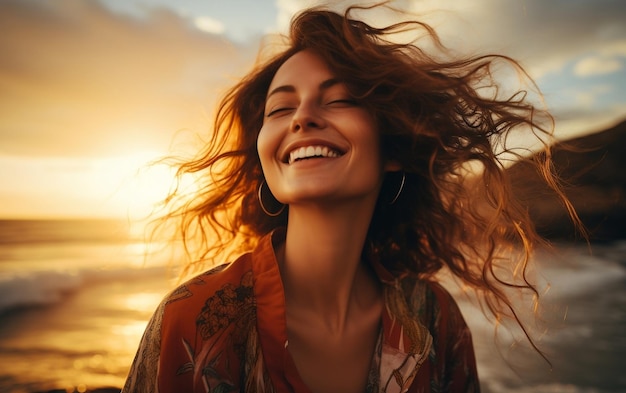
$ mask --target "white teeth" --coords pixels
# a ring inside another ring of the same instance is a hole
[[[299,159],[309,158],[314,157],[329,157],[333,158],[339,156],[339,153],[325,146],[308,146],[302,147],[296,149],[289,154],[289,165]]]

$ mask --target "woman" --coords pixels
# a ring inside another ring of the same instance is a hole
[[[213,139],[201,157],[180,167],[179,174],[200,172],[205,182],[194,199],[177,207],[169,216],[180,218],[182,236],[190,246],[200,233],[200,261],[219,265],[180,286],[163,300],[147,327],[124,391],[195,392],[471,392],[480,391],[470,333],[454,300],[434,277],[443,267],[481,295],[498,318],[509,313],[516,318],[504,291],[512,287],[534,291],[524,275],[530,251],[537,238],[527,213],[512,199],[500,156],[510,151],[503,144],[511,130],[525,129],[532,135],[548,134],[535,120],[539,112],[518,93],[506,98],[481,96],[480,87],[497,86],[490,71],[496,62],[518,65],[505,57],[491,56],[449,61],[431,58],[414,45],[392,43],[387,37],[402,30],[426,31],[437,45],[437,35],[426,25],[411,21],[380,29],[351,18],[351,8],[343,16],[320,8],[301,12],[292,22],[288,48],[256,68],[228,92],[218,109]],[[520,273],[521,283],[498,272],[505,266]],[[506,246],[523,246],[519,261],[506,253]]]

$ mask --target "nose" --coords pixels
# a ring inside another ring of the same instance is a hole
[[[325,121],[319,112],[319,108],[317,108],[315,104],[308,104],[302,103],[292,116],[290,128],[292,132],[304,131],[314,129],[320,129],[325,127]]]

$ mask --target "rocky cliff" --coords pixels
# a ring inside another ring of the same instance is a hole
[[[618,239],[626,239],[626,120],[613,128],[554,145],[553,156],[555,167],[565,185],[564,190],[576,209],[580,217],[590,233],[591,241],[606,241]],[[528,208],[531,215],[535,221],[539,232],[549,238],[571,239],[576,236],[576,232],[568,217],[566,210],[559,201],[540,180],[539,176],[531,165],[522,160],[509,168],[513,183],[513,190]]]

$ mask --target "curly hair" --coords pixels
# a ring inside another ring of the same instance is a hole
[[[305,10],[292,19],[287,48],[258,65],[226,93],[217,109],[211,140],[199,157],[180,165],[178,174],[199,173],[199,192],[169,212],[167,218],[180,218],[180,232],[188,247],[195,241],[195,263],[186,267],[193,271],[201,269],[204,263],[219,263],[237,253],[250,250],[263,235],[278,227],[287,225],[288,208],[275,218],[265,215],[257,199],[257,189],[264,179],[256,147],[257,136],[262,126],[264,106],[268,88],[279,67],[294,54],[305,49],[313,51],[324,59],[338,78],[344,82],[355,100],[373,114],[380,132],[382,156],[401,164],[405,178],[404,189],[395,204],[388,203],[398,191],[399,173],[388,174],[384,182],[369,230],[364,251],[373,255],[395,274],[410,274],[426,280],[445,268],[484,298],[488,307],[496,316],[507,315],[517,318],[506,293],[508,288],[524,288],[537,293],[525,275],[533,247],[541,241],[525,208],[513,197],[506,171],[507,162],[521,156],[521,151],[507,145],[507,137],[519,132],[535,138],[548,152],[553,123],[549,114],[533,105],[524,89],[505,96],[495,74],[496,67],[509,66],[536,92],[536,86],[515,60],[501,55],[485,55],[451,59],[434,30],[424,22],[406,21],[384,27],[374,27],[351,17],[352,12],[372,7],[349,7],[343,15],[319,7]],[[414,42],[400,44],[392,39],[397,33],[425,33],[437,54],[428,54]],[[544,179],[569,207],[551,170],[550,155],[545,154],[542,161],[535,162]]]

